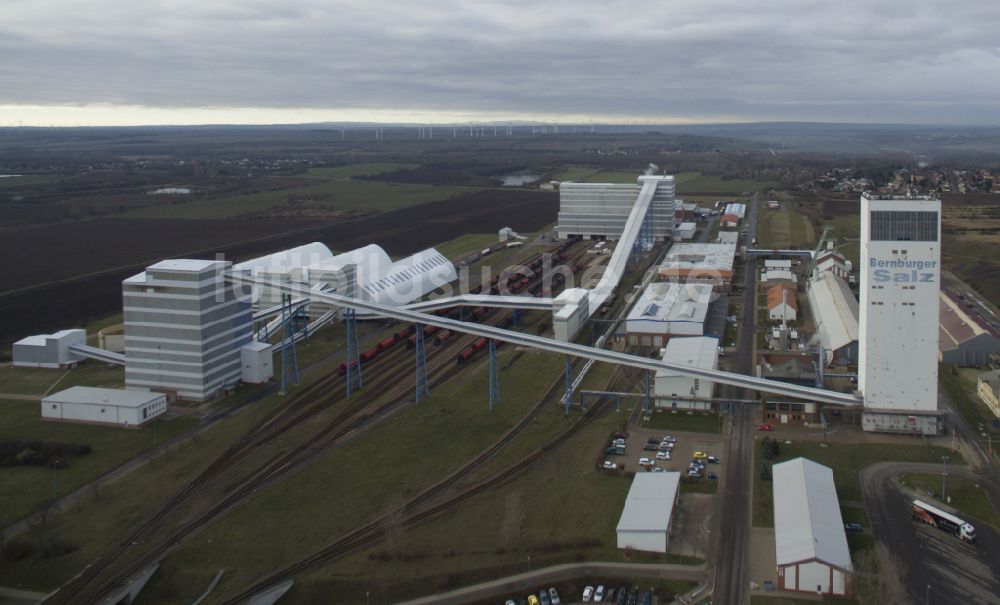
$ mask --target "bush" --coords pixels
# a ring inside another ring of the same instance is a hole
[[[772,476],[771,465],[765,462],[761,464],[760,469],[760,476],[761,480],[768,481],[772,481]]]
[[[8,467],[12,466],[29,465],[49,466],[54,463],[58,469],[67,465],[67,458],[73,456],[89,455],[92,451],[91,445],[87,444],[33,441],[29,442],[17,441],[2,441],[0,445],[0,466]]]

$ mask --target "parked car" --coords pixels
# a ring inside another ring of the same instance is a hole
[[[659,438],[655,437],[651,436],[651,437],[647,439],[647,443],[656,444],[657,444],[662,440]]]
[[[614,605],[625,605],[628,595],[628,591],[627,587],[622,587],[615,590],[615,596]]]
[[[527,601],[528,599],[528,605],[539,605],[539,599],[534,595],[529,595]]]
[[[717,480],[718,478],[716,474],[717,473],[711,472],[707,476],[709,480]]]
[[[652,596],[650,591],[646,591],[642,594],[641,605],[651,605],[651,598]]]
[[[629,605],[636,605],[638,601],[639,595],[638,587],[636,586],[631,589],[629,596],[627,601]]]
[[[659,451],[656,455],[656,459],[661,460],[670,460],[671,456],[670,452],[666,451]]]
[[[505,603],[505,605],[517,605],[516,601],[513,599],[507,599]]]
[[[599,584],[595,590],[593,598],[593,602],[603,602],[605,594],[605,587]]]
[[[673,447],[672,444],[663,444],[661,443],[657,448],[658,451],[667,451],[672,450]]]
[[[720,463],[720,459],[713,455],[709,455],[707,459],[707,462],[711,464],[718,464]]]
[[[591,602],[593,594],[594,588],[591,586],[586,586],[583,591],[582,598],[582,602],[587,603]]]
[[[552,605],[561,605],[561,601],[559,595],[557,591],[553,586],[548,589],[548,593],[551,600]]]
[[[760,425],[758,430],[761,431],[772,431],[772,427],[769,423],[765,423]]]
[[[676,442],[676,438],[672,436],[668,435],[666,435],[660,440],[663,441]]]
[[[704,469],[705,467],[705,463],[700,460],[696,459],[692,459],[688,466],[690,466],[699,467],[697,468]]]
[[[603,469],[615,470],[617,469],[617,465],[613,462],[609,460],[605,460],[603,464]]]
[[[863,528],[861,524],[857,523],[848,523],[844,525],[846,532],[858,533],[863,532]]]
[[[648,443],[643,446],[643,450],[646,451],[657,451],[658,449],[658,445]]]
[[[687,476],[691,478],[695,478],[699,479],[702,478],[702,473],[700,470],[696,469],[689,469],[687,473]]]
[[[694,458],[700,460],[708,458],[708,454],[704,452],[700,451],[695,451],[693,455]]]
[[[628,433],[626,432],[622,432],[618,431],[620,432],[614,432],[613,437],[617,438],[621,438],[623,439],[628,437]]]
[[[551,600],[547,592],[543,588],[539,593],[539,598],[541,605],[552,605]]]
[[[653,473],[654,472],[659,473],[666,472],[665,469],[658,467],[655,466],[651,469]]]
[[[639,459],[638,464],[641,466],[653,466],[654,464],[653,460],[649,458],[643,457]]]

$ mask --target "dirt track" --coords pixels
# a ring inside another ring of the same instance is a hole
[[[555,221],[559,195],[548,192],[486,190],[352,221],[333,223],[326,221],[311,227],[307,221],[231,221],[136,220],[106,219],[7,233],[0,244],[0,255],[7,260],[0,272],[6,290],[14,283],[29,287],[0,297],[0,344],[5,345],[26,335],[81,325],[87,321],[115,313],[121,306],[120,281],[159,259],[183,254],[210,259],[219,251],[232,259],[239,260],[314,241],[324,242],[333,250],[349,250],[372,242],[380,244],[393,256],[405,255],[470,232],[489,233],[508,225],[520,231],[533,231]],[[247,232],[238,238],[228,237],[237,224]],[[125,245],[117,237],[128,232]],[[182,235],[193,229],[199,236]],[[219,244],[219,240],[242,243]],[[86,273],[89,277],[73,278]]]

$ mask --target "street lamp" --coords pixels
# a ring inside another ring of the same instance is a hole
[[[52,464],[53,471],[52,480],[52,495],[51,497],[53,501],[56,499],[57,487],[57,473],[56,475],[57,466],[61,460],[57,459],[53,459]]]
[[[531,563],[531,558],[529,554],[527,557],[528,564],[528,568],[529,574],[532,570]]]
[[[946,502],[946,487],[947,467],[947,463],[950,458],[946,455],[941,457],[943,462],[942,481],[942,492],[941,497],[942,501]]]
[[[929,595],[931,586],[929,583],[926,587],[925,601],[925,605],[929,605]]]

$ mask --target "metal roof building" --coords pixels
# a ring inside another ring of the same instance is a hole
[[[673,514],[679,493],[680,472],[664,472],[660,473],[640,472],[633,479],[616,531],[618,548],[665,553],[669,544]]]
[[[817,327],[817,331],[827,364],[837,361],[844,363],[857,363],[859,334],[858,319],[858,303],[845,282],[831,272],[823,272],[808,283],[808,299]]]
[[[282,282],[293,282],[314,285],[323,282],[340,294],[356,296],[381,304],[400,306],[421,298],[436,289],[458,279],[454,265],[432,247],[395,262],[380,246],[373,244],[335,255],[323,243],[313,242],[308,244],[243,262],[234,266],[235,271],[266,277]],[[264,287],[255,287],[254,302],[263,305],[280,304],[280,295],[275,290]]]
[[[940,300],[939,313],[939,359],[944,363],[967,365],[986,365],[992,354],[1000,353],[1000,332],[980,315],[966,307],[963,300],[951,291],[943,290],[939,293]]]
[[[704,284],[686,284],[663,282],[650,283],[630,311],[626,319],[626,328],[630,344],[661,347],[670,336],[678,335],[691,336],[701,336],[704,332],[704,324],[712,294],[712,286]]]
[[[678,281],[688,283],[704,283],[713,285],[717,290],[729,291],[731,284],[737,243],[684,243],[673,245],[658,270],[659,276],[668,281]]]
[[[850,594],[850,581],[853,568],[831,469],[805,458],[798,458],[773,465],[773,488],[776,559],[779,587],[785,590],[846,596]]]
[[[129,390],[76,386],[44,397],[41,402],[41,418],[47,420],[93,424],[103,424],[134,428],[165,412],[167,408],[166,395],[146,390]]]

